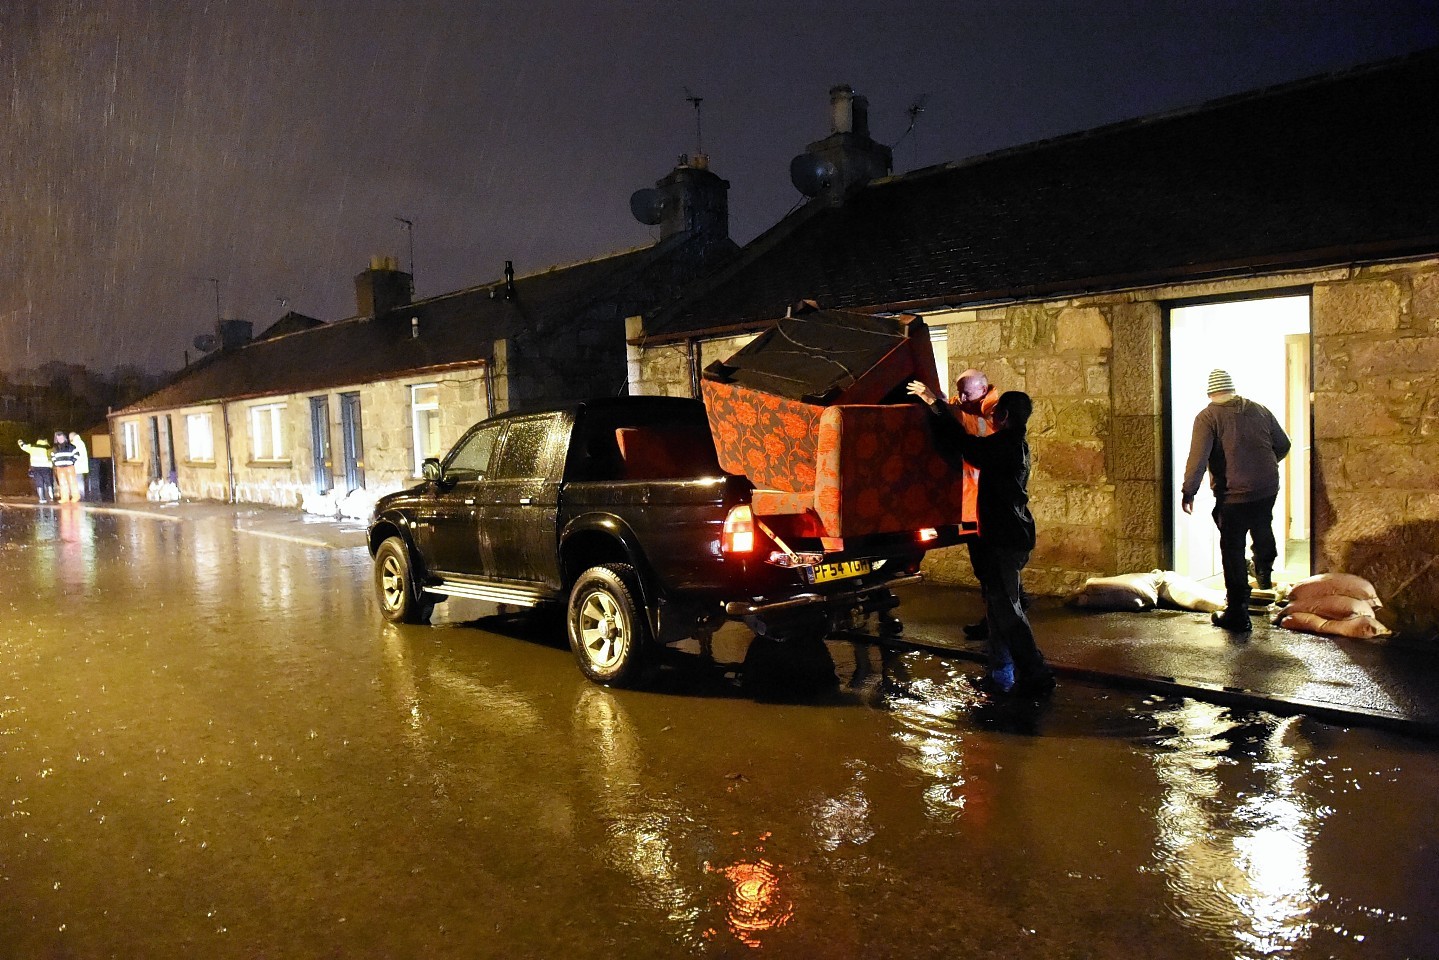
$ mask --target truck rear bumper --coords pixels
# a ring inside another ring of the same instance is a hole
[[[732,617],[765,617],[780,613],[795,612],[814,606],[840,606],[854,604],[870,594],[897,586],[921,582],[923,575],[916,573],[848,590],[822,593],[805,593],[770,602],[758,601],[730,601],[725,604],[725,613]]]

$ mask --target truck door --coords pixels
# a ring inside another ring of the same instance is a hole
[[[478,575],[484,570],[480,556],[478,522],[480,511],[479,490],[486,479],[505,424],[499,423],[478,428],[463,438],[442,462],[442,482],[430,486],[430,496],[417,514],[422,555],[426,555],[433,569],[444,572]]]
[[[487,479],[480,484],[481,505],[479,551],[487,578],[542,583],[557,589],[560,584],[557,555],[558,467],[568,433],[567,422],[563,415],[554,413],[513,419]]]

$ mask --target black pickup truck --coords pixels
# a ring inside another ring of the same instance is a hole
[[[742,620],[758,633],[781,638],[856,626],[873,615],[882,629],[899,630],[890,586],[915,579],[925,549],[935,545],[932,531],[875,535],[828,550],[820,538],[784,528],[784,518],[758,518],[751,509],[753,483],[720,469],[704,405],[696,399],[616,396],[545,411],[503,415],[475,424],[442,459],[425,461],[422,484],[378,500],[367,532],[382,615],[393,622],[427,622],[438,600],[461,597],[517,606],[567,604],[568,639],[582,672],[596,682],[615,686],[638,683],[657,645],[708,635],[727,620]]]

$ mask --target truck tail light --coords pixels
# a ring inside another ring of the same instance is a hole
[[[730,510],[724,522],[721,543],[722,552],[728,554],[748,554],[753,552],[756,545],[753,515],[750,505],[738,505]]]

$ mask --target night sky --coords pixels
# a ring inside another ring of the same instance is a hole
[[[520,274],[649,243],[656,234],[629,214],[628,198],[696,149],[695,111],[686,94],[701,97],[703,150],[730,185],[731,234],[743,244],[802,200],[788,180],[789,159],[829,132],[827,90],[845,82],[869,98],[872,135],[891,145],[906,132],[909,106],[925,97],[917,126],[895,149],[896,173],[1439,45],[1439,4],[1432,0],[1194,0],[869,2],[626,0],[304,0],[6,0],[0,10],[0,253],[0,370],[63,359],[107,370],[121,362],[174,370],[219,314],[253,321],[257,334],[290,309],[331,322],[354,314],[353,277],[378,253],[409,263],[409,236],[397,217],[412,221],[417,296],[429,296],[497,279],[509,259]]]

